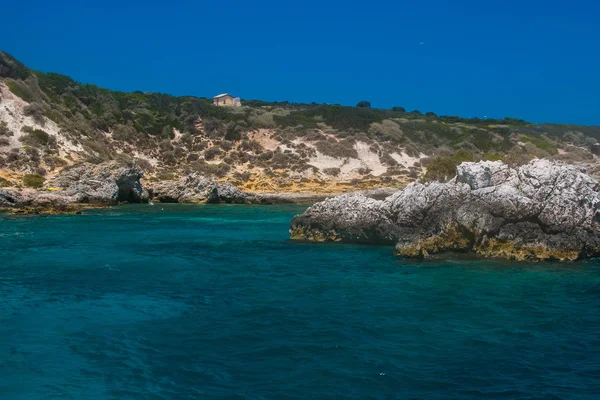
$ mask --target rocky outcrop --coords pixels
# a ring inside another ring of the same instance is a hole
[[[0,209],[19,210],[26,212],[71,212],[80,210],[83,205],[104,206],[127,202],[132,203],[148,202],[149,192],[143,189],[140,180],[143,174],[137,167],[121,166],[115,163],[106,163],[98,165],[85,163],[66,170],[45,185],[45,189],[41,191],[30,189],[0,189]]]
[[[112,205],[122,202],[134,203],[147,202],[150,194],[143,189],[140,180],[144,174],[137,166],[124,166],[113,163],[105,163],[98,165],[85,163],[64,171],[56,178],[46,185],[60,190],[60,194],[70,197],[72,202],[77,203]]]
[[[269,204],[272,202],[267,199],[257,195],[244,192],[235,186],[230,183],[226,182],[227,183],[218,183],[217,190],[220,202],[226,203],[243,204]]]
[[[40,192],[30,189],[19,190],[15,189],[0,189],[0,209],[7,210],[20,210],[28,212],[65,212],[76,211],[81,208],[74,205],[71,197],[47,192]]]
[[[548,160],[536,160],[515,170],[500,162],[464,163],[458,166],[456,177],[448,183],[415,183],[381,201],[358,195],[343,195],[316,204],[301,215],[295,217],[291,225],[291,238],[296,239],[380,243],[396,243],[396,254],[409,257],[422,257],[447,251],[470,252],[487,257],[499,257],[520,260],[572,260],[600,255],[600,227],[597,216],[600,198],[597,192],[598,183],[578,167]]]
[[[213,203],[259,204],[269,202],[255,195],[244,192],[230,183],[218,183],[214,180],[195,173],[190,175],[183,177],[176,181],[164,181],[158,182],[152,185],[150,190],[152,199],[164,203],[190,203],[194,204]]]
[[[214,180],[204,177],[199,174],[196,173],[183,177],[176,181],[161,181],[153,184],[150,188],[152,199],[164,203],[193,203],[197,204],[206,203],[218,203],[219,201],[217,190],[217,184]]]
[[[121,166],[114,163],[99,164],[82,164],[64,171],[58,176],[46,184],[44,190],[40,191],[29,189],[0,189],[0,210],[26,210],[30,212],[66,212],[79,210],[83,204],[88,205],[106,206],[122,203],[134,203],[147,202],[151,198],[156,201],[166,203],[182,203],[203,204],[207,203],[268,204],[274,203],[273,199],[244,192],[230,183],[220,183],[196,173],[183,177],[176,181],[163,181],[154,183],[149,190],[143,188],[140,180],[144,174],[136,166]]]

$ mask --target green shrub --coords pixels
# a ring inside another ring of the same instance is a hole
[[[475,161],[475,155],[471,152],[464,150],[460,150],[450,157],[443,157],[441,156],[435,157],[428,162],[427,167],[427,171],[423,178],[423,182],[434,181],[445,181],[455,176],[456,174],[456,167],[463,162],[471,162]]]
[[[255,153],[256,154],[261,154],[264,149],[261,144],[257,141],[253,140],[243,140],[240,145],[238,149],[245,151],[250,151]]]
[[[44,125],[45,121],[44,116],[44,108],[41,104],[36,102],[33,102],[28,105],[24,107],[23,111],[26,116],[31,116],[35,122],[41,125]]]
[[[28,175],[24,175],[22,179],[24,186],[31,188],[40,188],[44,185],[45,179],[44,177],[38,174],[26,174]]]
[[[458,150],[452,157],[452,158],[457,164],[457,165],[463,162],[472,162],[476,161],[476,159],[475,154],[470,151],[466,150]]]
[[[482,159],[486,161],[504,161],[505,157],[504,155],[496,152],[485,152]]]
[[[552,156],[553,160],[554,159],[560,160],[568,162],[580,162],[586,160],[593,160],[594,157],[591,152],[585,149],[579,147],[573,146],[567,146],[565,149],[566,152],[563,154],[557,154]]]
[[[221,155],[222,153],[221,149],[219,147],[215,146],[212,147],[204,151],[204,158],[207,160],[212,160]]]
[[[318,151],[323,154],[329,156],[336,158],[358,158],[358,154],[356,150],[352,145],[351,141],[343,140],[338,142],[333,139],[327,139],[329,140],[316,142],[315,146]]]
[[[539,149],[544,151],[550,154],[557,154],[558,150],[554,144],[548,139],[543,136],[531,136],[521,135],[520,141],[527,143],[531,143]]]
[[[231,141],[227,140],[223,140],[222,142],[221,140],[220,147],[226,152],[227,152],[233,149],[233,144]]]
[[[218,177],[222,177],[226,175],[230,171],[231,167],[225,163],[213,164],[209,164],[203,161],[201,161],[190,164],[191,168],[195,171],[205,175],[212,175]]]
[[[259,128],[274,128],[276,125],[272,113],[267,112],[261,114],[249,117],[249,121],[250,125]]]
[[[136,143],[143,134],[138,133],[132,124],[125,125],[121,124],[115,124],[112,129],[112,137],[114,140],[127,142],[128,143]]]
[[[21,142],[27,145],[35,147],[44,147],[55,142],[56,139],[48,134],[49,133],[39,129],[35,129],[20,138]]]
[[[535,156],[527,151],[526,147],[520,146],[514,146],[506,155],[504,159],[505,163],[512,167],[519,166],[527,163],[532,160]],[[534,149],[538,149],[530,143],[529,143]]]
[[[325,174],[333,176],[337,176],[341,173],[341,169],[339,168],[325,168],[323,171]]]
[[[62,167],[67,165],[68,163],[64,160],[57,156],[45,156],[44,159],[45,164],[52,169],[54,169],[58,167]]]
[[[64,118],[59,111],[53,109],[49,109],[45,111],[45,115],[51,120],[58,124],[61,124],[65,122]]]
[[[292,112],[286,116],[274,115],[274,119],[278,126],[285,127],[296,127],[296,130],[300,126],[306,129],[317,128],[319,123],[324,123],[335,129],[343,131],[366,131],[372,122],[380,122],[385,119],[397,117],[397,113],[390,110],[385,110],[366,108],[346,107],[338,105],[320,105],[318,106]]]
[[[380,156],[380,162],[388,166],[394,166],[398,165],[398,163],[389,153],[385,152]]]
[[[305,140],[310,141],[318,141],[325,140],[328,138],[317,130],[308,130],[306,131],[302,131],[303,136]]]
[[[16,81],[11,79],[8,79],[5,81],[10,91],[14,94],[19,97],[23,100],[29,102],[33,101],[34,96],[29,88],[24,82],[20,81]]]
[[[0,121],[0,136],[9,137],[13,136],[15,134],[8,128],[8,124],[6,122],[2,121]]]
[[[25,79],[30,76],[31,72],[29,71],[27,67],[20,62],[11,55],[5,52],[0,51],[0,77],[5,77],[19,79]]]
[[[21,154],[19,150],[20,149],[13,149],[6,155],[6,159],[5,159],[7,163],[13,163],[17,161],[21,161]]]
[[[9,187],[13,185],[7,180],[1,177],[0,178],[0,187]]]
[[[234,178],[242,182],[246,182],[250,179],[251,175],[251,173],[247,171],[243,171],[245,172],[234,172],[233,175]]]
[[[389,120],[384,120],[380,123],[376,122],[372,123],[369,129],[369,133],[370,137],[386,141],[398,141],[402,139],[403,133],[398,124],[393,121]]]

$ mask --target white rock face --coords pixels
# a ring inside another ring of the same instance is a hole
[[[61,155],[66,155],[72,152],[84,151],[81,145],[73,143],[65,138],[61,133],[60,127],[53,121],[44,116],[42,125],[30,116],[25,115],[25,107],[30,104],[12,93],[4,82],[0,81],[0,120],[6,123],[13,135],[7,139],[10,141],[10,146],[6,147],[5,151],[15,148],[20,148],[22,145],[19,140],[25,134],[21,129],[25,127],[42,130],[56,138]]]
[[[535,160],[519,168],[511,168],[501,162],[464,163],[458,166],[456,177],[448,182],[415,183],[381,201],[350,195],[340,196],[315,205],[292,221],[294,237],[325,237],[340,240],[374,242],[386,242],[392,239],[398,242],[397,249],[399,254],[421,256],[447,250],[470,251],[484,255],[523,259],[573,259],[600,254],[600,227],[597,215],[600,204],[597,182],[576,166],[548,160]]]
[[[393,230],[393,224],[389,212],[384,205],[383,201],[373,199],[360,194],[343,194],[316,204],[306,210],[303,215],[295,217],[308,221],[312,221],[317,224],[315,233],[323,233],[333,238],[342,235],[344,239],[357,242],[367,242],[380,241],[389,242],[394,239]]]

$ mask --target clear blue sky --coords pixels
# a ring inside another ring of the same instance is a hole
[[[0,48],[10,53],[32,68],[47,72],[60,72],[80,81],[118,90],[158,91],[178,95],[188,94],[208,97],[225,92],[252,99],[355,104],[360,100],[369,100],[374,107],[388,108],[395,105],[447,115],[500,117],[511,116],[538,122],[558,122],[600,125],[600,2],[590,0],[548,1],[532,0],[316,1],[312,0],[296,1],[174,0],[170,1],[108,0],[97,2],[62,0],[57,2],[44,0],[16,1],[2,0],[2,29]]]

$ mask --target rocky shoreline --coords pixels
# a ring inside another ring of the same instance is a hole
[[[195,173],[173,180],[154,182],[143,182],[143,170],[136,166],[125,166],[114,163],[103,163],[98,165],[90,164],[83,164],[64,170],[61,174],[45,183],[44,187],[39,190],[27,188],[0,188],[0,212],[11,212],[17,214],[50,214],[77,213],[85,209],[108,207],[120,204],[147,203],[217,204],[221,203],[238,204],[314,203],[333,196],[333,194],[272,192],[268,193],[251,193],[243,191],[230,183],[217,181]],[[388,187],[361,192],[366,196],[377,198],[385,198],[396,190]]]
[[[517,168],[511,168],[501,162],[464,163],[458,166],[456,177],[448,182],[414,183],[381,201],[355,194],[338,196],[316,204],[292,220],[290,232],[292,239],[317,242],[334,241],[361,243],[394,244],[398,256],[421,258],[440,253],[449,252],[471,253],[482,257],[510,259],[523,261],[566,260],[594,257],[600,255],[600,227],[598,213],[600,202],[598,183],[577,166],[541,159]]]

